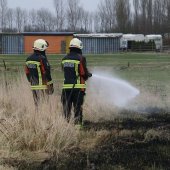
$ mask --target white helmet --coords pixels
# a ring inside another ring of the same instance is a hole
[[[36,50],[41,51],[45,51],[48,47],[49,46],[48,42],[42,39],[38,39],[34,41],[33,49]]]
[[[82,41],[81,41],[77,38],[73,38],[70,42],[69,48],[73,48],[71,47],[76,48],[83,50],[81,49],[83,49],[83,45]]]

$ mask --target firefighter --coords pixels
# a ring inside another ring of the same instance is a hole
[[[36,39],[38,40],[34,41],[33,48],[34,51],[32,55],[31,55],[27,58],[26,63],[25,70],[27,78],[31,85],[31,89],[33,93],[33,96],[35,104],[37,107],[41,97],[43,100],[45,96],[48,95],[52,94],[54,92],[52,79],[51,76],[50,69],[50,65],[47,59],[46,54],[46,49],[47,49],[49,45],[48,42],[42,39]]]
[[[69,54],[66,55],[62,60],[62,68],[64,72],[64,81],[61,99],[63,105],[63,109],[64,115],[68,122],[70,121],[72,105],[74,106],[74,123],[77,125],[82,127],[83,120],[83,110],[82,108],[84,100],[86,86],[85,82],[88,78],[92,76],[92,75],[88,70],[86,66],[86,59],[82,54],[83,45],[81,41],[77,38],[73,38],[70,42],[69,48],[70,50]]]

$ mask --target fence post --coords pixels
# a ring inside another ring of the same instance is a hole
[[[3,62],[5,70],[7,69],[6,64],[4,59]]]

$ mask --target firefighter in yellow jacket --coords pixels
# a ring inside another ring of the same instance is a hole
[[[46,95],[47,94],[52,94],[54,90],[53,88],[53,84],[51,76],[50,65],[47,59],[46,54],[46,49],[47,49],[49,45],[48,42],[42,39],[37,39],[34,43],[33,48],[34,52],[27,58],[26,63],[25,71],[27,78],[31,85],[31,89],[33,93],[33,96],[35,104],[38,105],[40,99]]]
[[[64,72],[64,81],[62,93],[62,98],[61,96],[63,106],[64,114],[65,118],[69,121],[71,116],[71,112],[72,104],[74,107],[74,116],[75,124],[82,125],[83,111],[82,107],[84,100],[86,86],[85,82],[88,78],[92,76],[92,75],[88,70],[86,64],[86,59],[82,54],[83,45],[81,41],[77,38],[73,38],[70,42],[69,49],[70,49],[70,53],[63,58],[62,61],[62,68]]]

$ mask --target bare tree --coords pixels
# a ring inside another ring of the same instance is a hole
[[[166,13],[167,6],[165,5],[168,5],[164,2],[167,0],[158,1],[160,0],[155,0],[154,3],[153,17],[154,31],[155,33],[159,33],[164,32],[163,29],[164,31],[165,23],[167,18]]]
[[[140,25],[139,27],[140,12],[140,0],[133,0],[134,15],[133,16],[134,20],[133,21],[134,32],[137,33],[139,33],[139,29]]]
[[[38,17],[37,21],[38,27],[40,31],[46,31],[46,23],[47,19],[46,12],[47,10],[43,8],[37,11],[37,19]]]
[[[147,16],[146,25],[147,33],[150,33],[148,34],[152,33],[152,28],[153,30],[152,26],[153,28],[153,0],[149,0],[147,1],[146,10],[146,18]]]
[[[80,0],[67,0],[68,5],[67,9],[67,13],[66,16],[67,14],[68,29],[72,31],[76,31],[78,28],[78,26],[80,22],[80,18],[79,15],[80,17],[81,8],[79,4],[80,4]]]
[[[26,28],[25,26],[25,31],[32,31],[33,32],[37,30],[37,22],[38,24],[37,17],[37,11],[35,9],[31,9],[33,10],[29,11],[28,16],[28,20]]]
[[[6,20],[7,26],[6,24],[7,28],[8,29],[12,31],[14,22],[14,10],[11,8],[10,7],[7,11],[6,16]]]
[[[103,2],[102,0],[98,6],[98,10],[97,15],[100,21],[99,20],[100,28],[101,32],[112,32],[114,30],[116,22],[115,13],[115,0],[103,0]]]
[[[46,25],[47,25],[46,29],[47,27],[47,31],[54,31],[56,27],[56,21],[55,23],[56,19],[51,13],[48,13],[47,18]]]
[[[77,32],[93,32],[91,31],[100,32],[116,32],[129,33],[127,32],[136,33],[150,34],[155,33],[163,34],[169,32],[170,26],[170,0],[101,0],[98,6],[98,8],[94,14],[87,11],[80,5],[80,0],[53,0],[55,9],[55,15],[47,9],[33,10],[27,12],[19,7],[15,9],[8,8],[7,4],[7,0],[0,0],[0,26],[3,31],[13,31],[17,29],[18,32],[27,31],[52,31],[56,30],[58,31],[67,30]],[[133,5],[133,7],[130,6]]]
[[[125,33],[129,32],[129,28],[131,24],[131,13],[130,10],[131,12],[130,8],[131,10],[130,1],[128,0],[129,1],[125,0],[115,0],[116,2],[116,17],[117,27],[117,31]]]
[[[107,21],[107,16],[105,8],[105,4],[104,1],[101,1],[101,2],[98,7],[98,10],[96,14],[96,18],[98,19],[98,24],[96,19],[95,26],[97,24],[100,29],[97,31],[105,32],[106,25]]]
[[[63,0],[54,0],[55,13],[56,17],[56,30],[59,31],[63,30],[65,22],[66,15],[65,12],[65,1]]]
[[[101,24],[100,15],[99,17],[99,12],[96,12],[94,15],[94,19],[95,17],[94,22],[94,31],[96,32],[100,32],[101,31],[101,27],[99,26],[101,26],[100,22]]]
[[[93,24],[93,16],[90,12],[85,10],[82,8],[81,7],[80,13],[80,17],[79,15],[80,19],[80,27],[82,32],[86,33],[90,31],[91,30],[93,29],[91,28]]]
[[[148,0],[142,0],[140,3],[140,8],[141,12],[140,23],[141,27],[140,25],[140,32],[146,34],[147,30],[147,8]]]
[[[23,25],[25,31],[25,28],[28,24],[28,12],[26,10],[23,14]]]
[[[6,26],[6,20],[5,16],[6,18],[7,4],[7,0],[0,0],[0,12],[1,24],[1,28],[2,32],[3,30]]]
[[[93,32],[94,28],[93,30],[94,26],[94,22],[95,18],[94,17],[94,13],[91,12],[89,15],[89,32]]]
[[[166,23],[166,33],[168,33],[170,28],[170,0],[167,0],[166,2],[166,6],[167,10],[166,8],[167,13],[166,11],[167,15],[166,13],[167,16]]]
[[[18,31],[18,32],[22,32],[23,28],[24,18],[24,13],[26,12],[19,7],[18,6],[15,10],[15,15],[16,27]]]
[[[51,18],[53,18],[51,12],[47,9],[41,8],[41,9],[37,11],[37,22],[39,31],[50,31],[51,28],[50,27],[51,22],[55,23],[53,22],[55,21]]]

